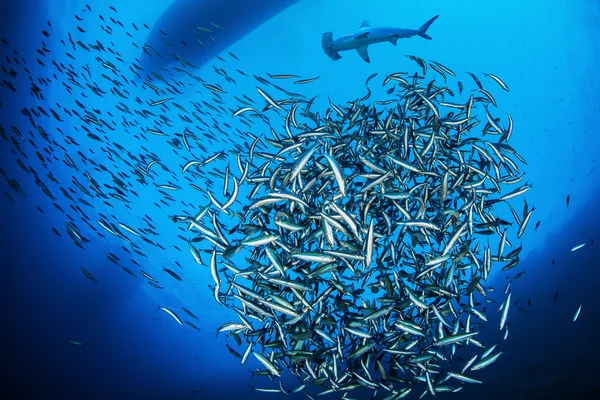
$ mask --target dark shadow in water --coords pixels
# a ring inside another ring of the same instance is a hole
[[[174,62],[172,55],[176,53],[191,62],[199,66],[212,59],[254,29],[299,0],[176,0],[161,16],[152,28],[146,42],[162,56],[154,55],[150,57],[145,53],[141,54],[142,67],[148,72],[157,70]],[[215,32],[212,33],[200,30],[199,26]],[[199,44],[198,39],[204,44],[205,48]]]

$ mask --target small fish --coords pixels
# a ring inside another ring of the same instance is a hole
[[[509,88],[508,87],[501,79],[496,76],[492,74],[490,74],[484,73],[484,75],[488,77],[493,79],[501,88],[507,92],[509,92]]]
[[[572,252],[580,249],[586,245],[586,243],[582,243],[582,244],[577,245],[573,247],[570,251]]]
[[[163,267],[163,271],[167,272],[168,274],[174,278],[179,281],[182,281],[182,279],[178,274],[173,271],[169,269],[167,269]]]
[[[499,326],[501,331],[504,328],[507,318],[512,293],[509,293],[504,303],[503,303],[501,316]]]
[[[154,107],[154,106],[158,106],[164,104],[169,101],[173,99],[171,98],[165,98],[153,102],[149,104],[149,106]]]
[[[473,371],[478,370],[484,368],[489,365],[496,361],[502,353],[503,352],[501,352],[494,355],[486,357],[484,357],[477,363],[471,367],[472,372]]]
[[[299,80],[298,80],[293,83],[298,84],[307,84],[315,81],[321,76],[316,76],[316,77]]]
[[[254,351],[252,351],[252,354],[268,369],[271,374],[278,377],[281,375],[279,371],[272,362],[261,354]]]
[[[181,307],[182,311],[191,317],[195,319],[197,319],[199,318],[195,316],[191,311],[184,307]]]
[[[582,305],[580,305],[577,310],[573,318],[573,322],[575,322],[578,318],[580,314],[582,307]]]
[[[97,279],[90,273],[84,268],[82,267],[80,267],[80,269],[85,276],[89,279],[96,284],[98,283]]]
[[[448,372],[448,376],[467,383],[477,383],[481,384],[483,382],[466,376],[464,375],[452,372]]]
[[[378,73],[376,72],[372,74],[366,79],[365,84],[366,85],[368,85],[369,81],[376,77]]]
[[[165,312],[171,316],[176,322],[183,326],[183,322],[182,321],[174,312],[167,308],[159,306],[157,306],[157,311],[160,310],[164,311]]]

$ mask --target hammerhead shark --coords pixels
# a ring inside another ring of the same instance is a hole
[[[430,26],[440,15],[436,15],[430,19],[418,29],[407,29],[388,27],[371,27],[368,21],[364,20],[357,32],[342,36],[333,41],[333,32],[327,32],[322,35],[322,47],[326,55],[335,61],[341,58],[339,51],[356,50],[362,59],[368,63],[370,62],[368,51],[368,46],[372,44],[383,42],[390,42],[396,46],[398,39],[405,38],[409,38],[416,35],[429,40],[433,39],[426,33]]]

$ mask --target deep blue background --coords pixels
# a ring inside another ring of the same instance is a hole
[[[590,20],[598,14],[598,2],[555,2],[532,2],[524,12],[532,21],[544,5],[556,5],[551,14],[558,19],[537,21],[535,31],[548,24],[554,36],[515,35],[511,56],[501,44],[496,52],[493,40],[478,42],[498,58],[486,60],[486,67],[501,64],[508,57],[519,62],[505,62],[503,77],[515,86],[512,110],[523,115],[515,122],[526,128],[517,133],[528,140],[527,158],[536,192],[532,196],[542,222],[538,232],[529,232],[523,246],[529,248],[520,265],[528,272],[512,286],[513,296],[528,313],[511,309],[509,340],[499,343],[504,355],[492,366],[478,374],[485,384],[466,386],[460,393],[438,397],[460,399],[600,399],[597,365],[600,354],[598,343],[600,308],[597,298],[600,263],[600,187],[595,160],[599,156],[597,119],[600,98],[596,76],[598,69],[598,37]],[[157,302],[139,282],[120,272],[99,274],[98,286],[83,278],[78,267],[101,271],[115,268],[105,257],[104,242],[94,241],[85,251],[75,247],[65,234],[60,239],[52,233],[50,226],[62,227],[63,218],[46,205],[44,215],[35,210],[43,196],[31,178],[14,164],[7,142],[1,142],[0,167],[19,180],[27,196],[15,195],[2,179],[0,189],[9,191],[15,202],[0,194],[2,334],[2,393],[17,393],[19,398],[162,399],[280,398],[253,392],[250,365],[240,366],[225,348],[222,338],[214,339],[214,328],[222,318],[209,307],[199,323],[203,331],[179,330],[172,320],[155,312]],[[39,34],[47,19],[47,10],[36,1],[2,2],[0,35],[26,55],[31,36]],[[362,84],[367,73],[382,68],[386,52],[395,48],[372,49],[373,66],[363,66],[355,54],[347,54],[337,65],[319,57],[318,61],[329,68],[351,68]],[[11,117],[30,99],[26,92],[16,94],[1,90],[1,123],[7,128]],[[360,23],[361,8],[355,4],[338,12],[336,21],[329,22],[336,35]],[[499,24],[488,31],[510,37],[513,28],[522,30],[503,15],[489,16],[503,6],[493,3],[483,25]],[[440,61],[450,65],[473,62],[483,56],[472,48]],[[434,40],[441,42],[444,36],[462,28],[440,19]],[[247,50],[251,56],[277,58],[278,50],[264,50],[269,45],[263,41],[261,50]],[[484,7],[474,11],[462,0],[455,15],[474,14],[470,21],[476,21]],[[419,9],[415,19],[403,18],[408,24],[439,12],[433,6]],[[502,340],[491,323],[492,332],[481,335],[484,344]],[[492,280],[502,293],[506,280],[504,274],[496,274]],[[300,14],[323,30],[328,14],[316,21]],[[578,322],[570,322],[579,304],[584,306]],[[307,76],[321,67],[300,65],[294,72],[308,68]],[[588,241],[582,250],[570,253],[571,246]],[[82,347],[69,345],[68,340],[79,340],[88,344]],[[544,49],[538,54],[527,53],[526,46]],[[571,207],[565,209],[565,194],[571,194]],[[527,122],[527,118],[545,121],[543,126]],[[548,76],[547,81],[534,81],[531,76]],[[311,45],[320,53],[318,38]],[[401,14],[384,22],[390,26]],[[548,103],[532,101],[534,94]],[[408,1],[400,6],[403,11],[410,7]],[[541,54],[548,54],[548,59],[535,59]],[[517,18],[512,8],[505,13]],[[197,289],[207,292],[205,283]],[[491,296],[501,302],[500,293]]]

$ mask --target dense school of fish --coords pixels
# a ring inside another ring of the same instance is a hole
[[[282,110],[283,131],[265,139],[273,151],[259,156],[254,150],[261,137],[251,143],[248,161],[238,163],[239,174],[225,170],[223,194],[209,194],[210,202],[197,216],[175,216],[176,221],[191,225],[213,248],[210,262],[215,300],[235,311],[240,320],[222,325],[218,332],[226,332],[240,345],[245,342],[243,351],[229,350],[244,363],[251,353],[266,367],[262,374],[278,378],[284,369],[297,376],[302,384],[292,391],[302,390],[308,381],[324,387],[321,394],[367,388],[389,392],[387,399],[404,398],[418,382],[425,387],[424,394],[459,390],[461,382],[481,383],[464,371],[476,371],[492,363],[501,355],[489,349],[460,371],[451,370],[453,355],[460,346],[485,346],[477,340],[478,328],[489,319],[480,307],[487,294],[484,284],[496,262],[507,272],[518,264],[522,246],[514,247],[508,237],[510,223],[494,214],[494,205],[519,197],[529,189],[517,164],[525,162],[507,142],[513,133],[510,119],[505,129],[487,108],[494,98],[470,96],[464,103],[448,100],[455,95],[450,88],[424,82],[422,75],[389,74],[382,83],[394,85],[392,107],[379,109],[361,99],[342,105],[331,104],[324,115],[311,111],[311,101],[283,105],[259,90],[269,108]],[[521,216],[512,208],[517,225],[516,237],[521,238],[534,210],[526,205]],[[232,207],[243,183],[250,188],[250,203],[239,209]],[[500,312],[499,327],[508,336],[507,320],[511,296],[509,291]],[[473,134],[480,123],[476,109],[483,103],[486,118],[481,137]],[[243,107],[233,115],[250,112],[265,117],[255,108]],[[454,72],[438,63],[431,64],[450,76]],[[256,389],[271,392],[288,392],[281,387]],[[226,221],[229,214],[239,218],[231,228]],[[244,263],[231,262],[238,253],[245,254]],[[498,246],[492,249],[489,236],[498,235]],[[414,56],[425,75],[428,64]],[[217,212],[210,219],[205,216],[209,206]]]
[[[215,301],[236,313],[239,318],[218,328],[238,345],[226,347],[244,364],[251,354],[263,368],[253,373],[274,380],[289,372],[300,379],[298,388],[256,387],[263,392],[299,392],[316,385],[322,394],[338,392],[346,396],[352,391],[363,387],[397,400],[420,387],[423,395],[460,390],[463,383],[480,383],[475,372],[495,362],[502,353],[481,343],[476,335],[488,320],[485,282],[497,263],[504,272],[517,267],[522,246],[515,246],[509,234],[521,239],[534,210],[525,202],[521,213],[511,204],[530,189],[518,167],[525,161],[509,143],[513,130],[513,118],[499,119],[495,97],[482,81],[509,92],[507,85],[496,75],[470,75],[475,87],[469,95],[460,81],[456,92],[445,83],[457,75],[445,65],[408,56],[419,68],[417,73],[390,73],[382,80],[387,99],[371,101],[375,73],[367,79],[365,97],[340,104],[298,94],[279,86],[279,82],[307,85],[319,78],[285,74],[269,74],[265,77],[213,66],[220,82],[208,82],[196,74],[197,67],[175,54],[173,69],[144,74],[138,62],[127,63],[114,46],[98,40],[83,42],[85,18],[97,17],[89,6],[75,17],[79,28],[61,42],[64,52],[41,45],[37,62],[46,75],[36,78],[15,49],[3,60],[2,90],[17,93],[19,74],[26,73],[33,104],[21,110],[30,127],[0,126],[1,137],[10,144],[18,166],[27,172],[65,218],[64,231],[82,249],[93,232],[105,239],[107,234],[126,242],[120,249],[132,258],[125,261],[112,252],[106,258],[134,277],[141,275],[155,289],[165,288],[156,275],[182,282],[186,271],[197,265],[208,267],[213,280],[211,288]],[[153,190],[161,196],[154,206],[169,213],[195,263],[177,268],[153,265],[141,246],[148,245],[171,251],[150,237],[159,235],[158,225],[148,214],[140,215],[142,222],[124,222],[128,213],[136,213],[137,203]],[[118,31],[132,37],[111,6],[109,18],[99,15],[107,40]],[[453,361],[458,350],[474,346],[486,349],[459,369]],[[508,286],[498,314],[499,328],[507,336],[511,294]],[[255,93],[228,95],[239,79],[256,79]],[[218,24],[197,28],[198,40],[218,40]],[[186,106],[177,101],[187,87],[206,88]],[[173,168],[162,160],[166,142],[183,163]],[[174,308],[158,306],[179,324],[199,329],[193,322],[182,320]],[[49,89],[66,92],[58,104],[44,101]],[[25,194],[17,180],[0,170],[13,192]],[[185,185],[207,198],[199,209]],[[509,205],[513,221],[509,221],[497,211],[500,203]],[[104,110],[86,106],[87,97],[101,98]],[[61,163],[60,177],[71,176],[70,181],[55,178],[50,167]],[[59,189],[71,208],[64,211],[55,195]],[[140,49],[151,57],[165,57],[144,44]],[[215,160],[230,160],[235,166],[223,168]],[[84,276],[97,283],[94,274],[81,266]],[[178,194],[185,211],[174,213]],[[48,39],[53,31],[50,22],[42,34]],[[228,61],[239,62],[238,56],[229,52]],[[191,310],[181,308],[193,320],[198,318]],[[78,65],[78,59],[90,60],[94,63]],[[120,138],[137,144],[119,145]]]

